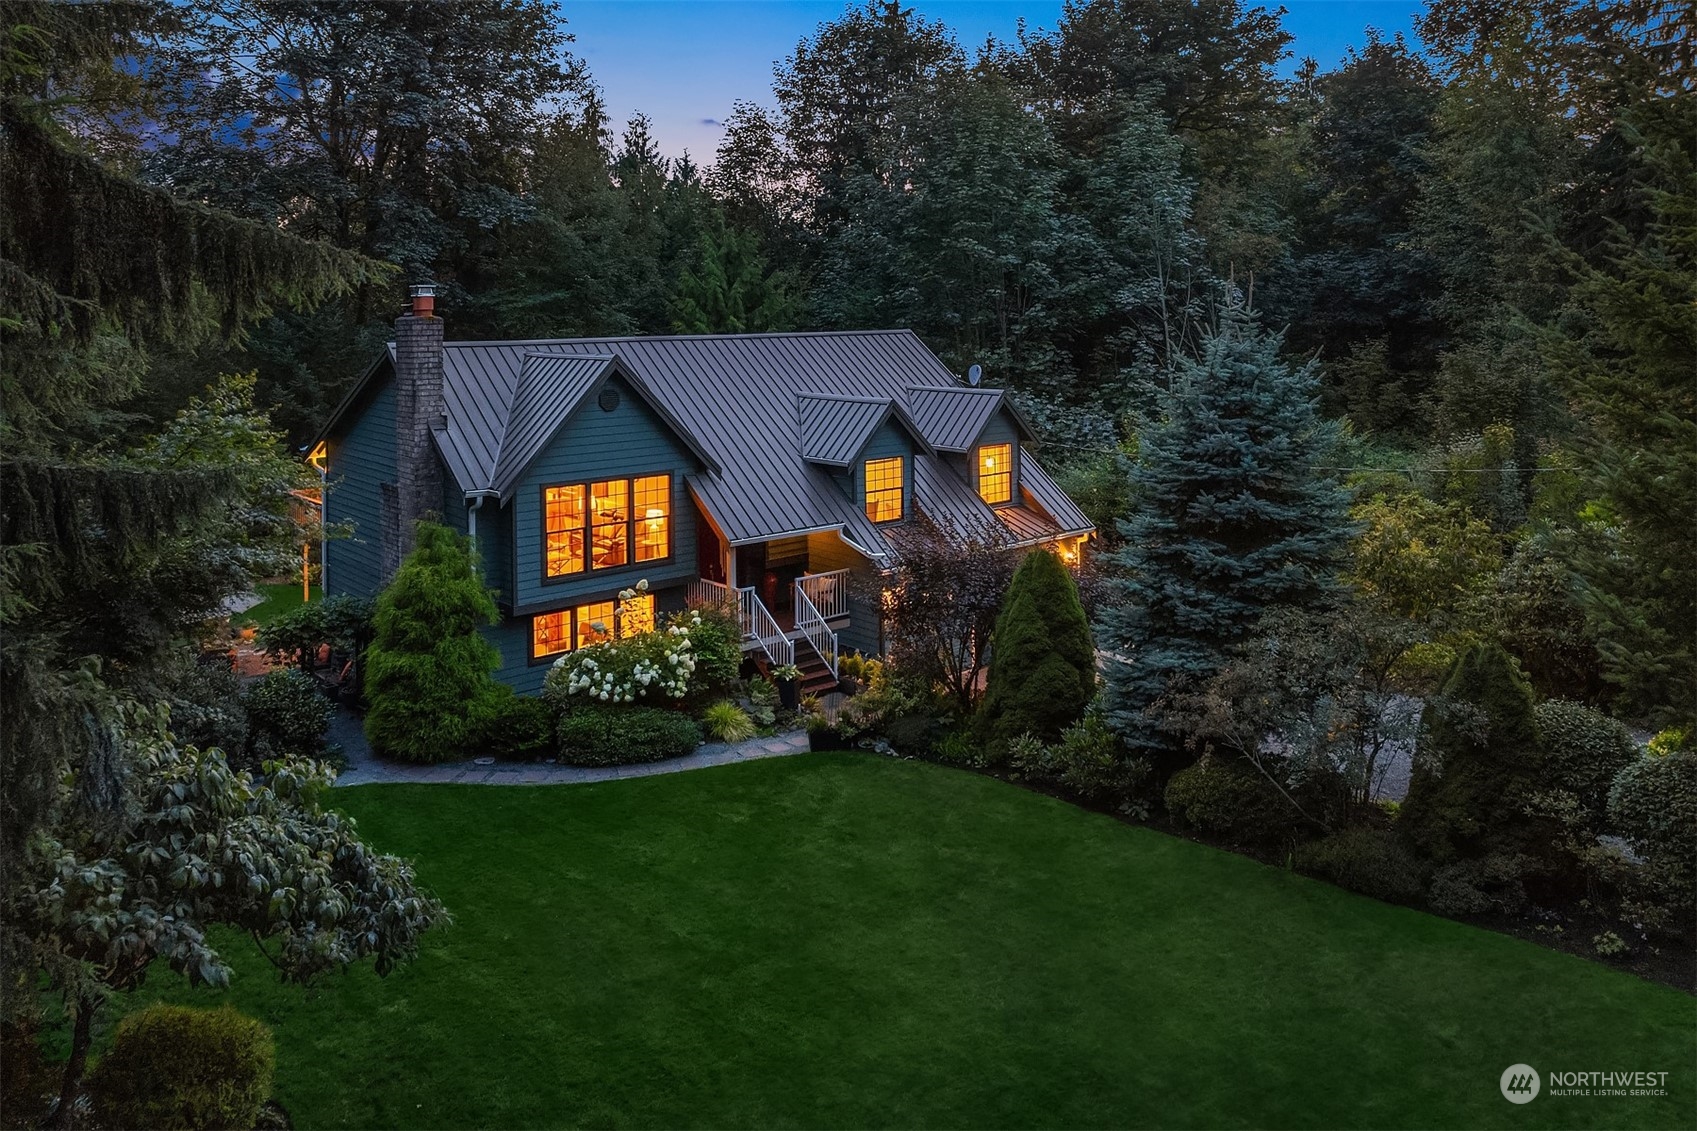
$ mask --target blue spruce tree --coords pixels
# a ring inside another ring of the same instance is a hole
[[[1128,744],[1172,766],[1180,743],[1160,726],[1158,703],[1173,692],[1197,686],[1217,671],[1231,645],[1246,637],[1269,606],[1308,604],[1332,586],[1337,562],[1349,534],[1346,492],[1322,469],[1336,442],[1336,427],[1317,416],[1318,377],[1312,364],[1295,369],[1279,357],[1280,337],[1263,332],[1250,313],[1234,308],[1203,342],[1200,361],[1181,360],[1156,419],[1142,431],[1139,461],[1130,474],[1135,500],[1131,517],[1119,525],[1127,543],[1108,560],[1118,576],[1116,599],[1102,617],[1096,639],[1109,656],[1106,697],[1109,722]]]

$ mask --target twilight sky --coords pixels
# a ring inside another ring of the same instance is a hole
[[[843,12],[845,0],[564,0],[560,6],[576,39],[574,51],[587,62],[606,99],[609,115],[620,124],[638,110],[648,113],[661,149],[673,157],[687,148],[700,165],[711,164],[723,121],[736,98],[771,104],[771,67],[821,24]],[[1295,37],[1286,73],[1305,55],[1313,55],[1324,71],[1341,61],[1348,47],[1362,44],[1369,25],[1389,35],[1402,30],[1413,40],[1412,21],[1421,0],[1285,0],[1285,26]],[[924,17],[946,23],[971,57],[989,34],[1010,42],[1022,17],[1032,29],[1056,26],[1062,0],[908,0]]]

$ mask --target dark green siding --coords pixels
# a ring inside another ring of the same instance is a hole
[[[376,377],[376,389],[343,437],[329,442],[329,489],[326,502],[326,517],[329,524],[352,526],[348,536],[330,539],[327,547],[329,592],[372,597],[382,585],[381,501],[380,484],[395,482],[395,396],[393,381],[386,372]]]
[[[510,506],[514,528],[513,589],[516,607],[525,612],[556,608],[604,598],[646,577],[653,589],[696,577],[696,516],[682,477],[696,468],[696,459],[622,380],[610,378],[620,391],[619,405],[610,413],[601,409],[593,392],[585,398],[586,405],[551,441],[516,486]],[[585,482],[669,471],[673,479],[671,557],[663,561],[638,563],[612,570],[592,570],[544,585],[541,494],[545,485]]]
[[[865,462],[898,456],[903,457],[903,522],[912,515],[913,468],[911,439],[899,426],[887,420],[867,443],[854,472],[853,496],[857,505],[865,507]]]

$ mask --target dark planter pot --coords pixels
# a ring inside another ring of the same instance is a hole
[[[832,728],[821,730],[809,730],[808,734],[810,751],[817,752],[824,751],[841,750],[846,748],[846,742],[840,730]]]
[[[845,695],[852,696],[858,694],[860,690],[860,683],[857,679],[851,678],[840,678],[838,685],[838,690]]]
[[[797,709],[799,702],[799,680],[777,680],[776,685],[780,703],[783,708],[792,711]]]

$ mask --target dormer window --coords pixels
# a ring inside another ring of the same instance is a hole
[[[993,506],[1009,503],[1012,498],[1012,448],[1010,443],[980,445],[977,450],[978,493],[984,502]]]
[[[866,516],[875,523],[895,522],[903,518],[904,502],[903,458],[897,457],[867,460],[864,466],[864,499]]]

